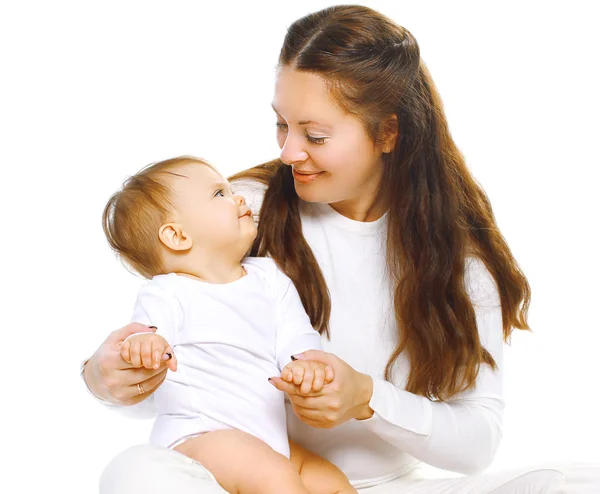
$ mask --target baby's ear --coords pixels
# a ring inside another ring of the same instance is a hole
[[[181,225],[177,223],[168,223],[161,226],[159,230],[159,240],[168,248],[175,251],[183,251],[188,250],[193,246],[192,238],[186,234]]]

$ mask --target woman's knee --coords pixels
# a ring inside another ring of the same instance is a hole
[[[100,478],[100,494],[135,494],[139,493],[150,494],[175,487],[179,488],[181,493],[194,492],[223,492],[205,468],[191,459],[170,449],[149,445],[138,445],[129,448],[115,456],[105,468]],[[216,487],[218,490],[210,490]]]
[[[116,478],[129,475],[129,474],[134,475],[142,469],[147,470],[148,452],[149,445],[136,445],[125,450],[116,455],[106,466],[101,476],[101,479],[108,479],[114,477]]]

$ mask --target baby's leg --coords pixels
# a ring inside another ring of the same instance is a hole
[[[351,485],[342,471],[330,462],[311,452],[291,441],[290,442],[290,449],[291,453],[290,460],[299,473],[303,483],[311,494],[356,494],[357,492]]]
[[[236,430],[221,430],[211,432],[194,437],[175,447],[175,450],[188,456],[199,462],[214,475],[219,484],[228,492],[232,494],[311,494],[303,484],[297,471],[286,457],[275,451],[263,441],[249,434]]]

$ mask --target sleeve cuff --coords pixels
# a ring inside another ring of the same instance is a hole
[[[395,430],[402,429],[420,435],[429,435],[432,427],[432,408],[430,400],[426,398],[401,389],[384,380],[378,379],[373,379],[373,393],[369,405],[375,413],[371,418],[361,421],[374,432],[381,436],[388,436],[393,435]]]

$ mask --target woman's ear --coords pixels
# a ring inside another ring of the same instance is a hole
[[[398,135],[398,117],[394,114],[389,117],[384,121],[382,123],[380,128],[381,136],[381,151],[384,153],[391,153],[394,149]]]
[[[193,244],[192,238],[186,234],[181,225],[177,223],[168,223],[161,226],[159,230],[159,240],[168,248],[175,251],[182,251],[189,250]]]

